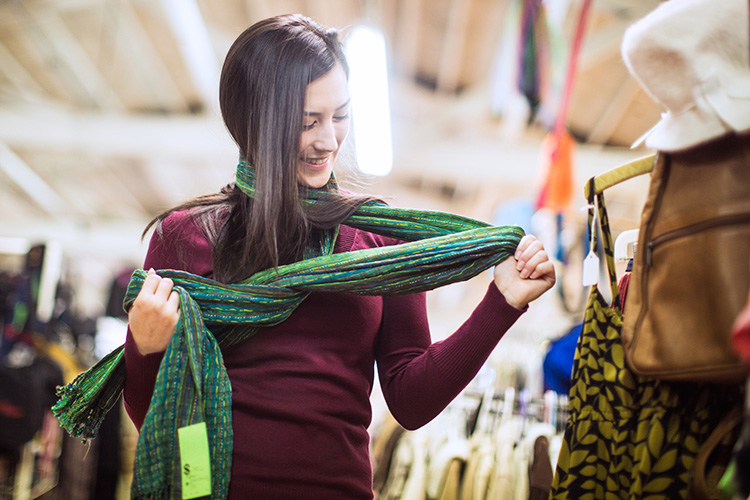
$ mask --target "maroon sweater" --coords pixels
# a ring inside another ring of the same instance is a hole
[[[486,294],[469,319],[451,337],[431,344],[424,293],[390,297],[372,297],[330,292],[312,292],[284,323],[264,329],[240,345],[223,350],[224,361],[232,386],[233,456],[229,499],[371,499],[373,495],[368,431],[372,413],[370,402],[375,362],[387,405],[395,418],[407,429],[418,428],[434,418],[473,378],[503,335],[522,313],[508,304],[492,283]],[[184,213],[176,213],[165,219],[163,240],[153,236],[143,268],[180,269],[202,276],[212,277],[212,257],[209,242]],[[129,334],[125,351],[127,374],[124,404],[133,422],[140,428],[148,408],[162,352],[141,356]],[[342,225],[335,249],[336,253],[395,244],[394,240]]]

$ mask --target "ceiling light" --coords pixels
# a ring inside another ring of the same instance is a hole
[[[350,69],[350,85],[354,140],[358,165],[361,171],[367,174],[381,176],[387,175],[392,169],[393,158],[385,42],[383,35],[380,31],[364,26],[359,26],[352,31],[347,40],[346,51]]]

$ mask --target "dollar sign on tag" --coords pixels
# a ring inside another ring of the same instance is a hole
[[[178,436],[180,457],[183,474],[182,478],[182,500],[188,500],[206,496],[211,494],[211,478],[210,457],[206,422],[178,428]]]

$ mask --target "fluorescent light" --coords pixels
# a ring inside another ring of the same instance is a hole
[[[367,174],[381,176],[387,175],[392,169],[393,158],[385,42],[381,32],[365,26],[360,26],[353,29],[347,40],[346,49],[350,70],[350,88],[353,119],[353,130],[357,161],[360,170]]]

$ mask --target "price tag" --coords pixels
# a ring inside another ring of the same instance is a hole
[[[589,230],[590,238],[589,251],[583,262],[582,277],[582,283],[584,287],[596,285],[598,284],[599,271],[599,259],[595,251],[596,246],[595,245],[596,223],[598,219],[598,207],[594,204],[592,205],[588,205],[584,208],[588,210],[593,210],[593,216],[590,216],[591,223],[590,232]]]
[[[598,284],[599,270],[599,260],[597,255],[591,250],[585,258],[583,263],[582,282],[584,287]]]
[[[187,500],[209,495],[211,494],[211,481],[210,458],[206,422],[179,428],[178,433],[181,465],[182,495],[183,500]]]

